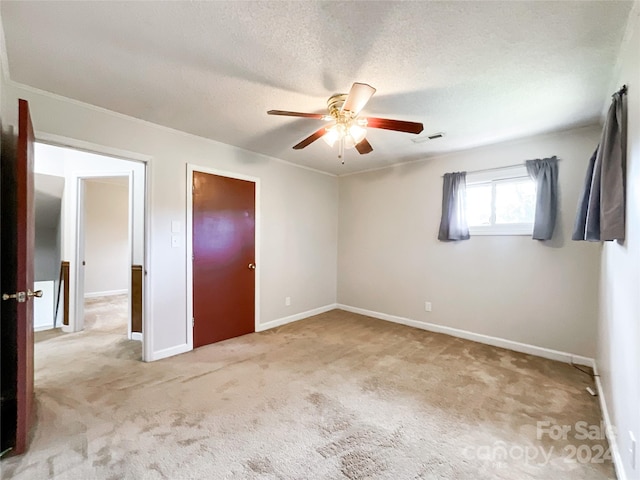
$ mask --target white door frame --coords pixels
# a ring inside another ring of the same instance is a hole
[[[80,331],[84,329],[84,303],[85,293],[84,289],[85,269],[84,261],[85,255],[85,223],[86,206],[85,189],[87,179],[127,177],[128,189],[128,261],[129,269],[133,262],[133,225],[134,209],[133,175],[133,171],[109,172],[95,172],[79,173],[75,176],[77,183],[76,216],[76,226],[75,272],[75,318],[74,331]],[[128,289],[127,338],[142,341],[141,335],[132,338],[131,324],[132,320],[131,314],[132,289],[130,272],[129,270]]]
[[[150,240],[150,222],[151,186],[150,181],[153,167],[152,156],[115,148],[46,132],[35,131],[36,142],[79,150],[143,164],[145,173],[144,184],[144,235],[143,296],[142,361],[153,361],[153,306],[151,284],[148,273],[151,255]]]
[[[186,221],[186,273],[187,277],[186,300],[187,309],[186,314],[186,329],[188,348],[193,351],[193,225],[193,200],[192,196],[194,172],[206,173],[229,178],[252,182],[255,186],[255,223],[254,244],[255,252],[254,289],[255,293],[254,304],[254,330],[257,331],[260,324],[260,273],[261,269],[260,252],[261,230],[260,189],[260,178],[206,167],[187,164],[186,187],[187,196]]]

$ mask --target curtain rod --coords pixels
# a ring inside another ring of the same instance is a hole
[[[482,173],[491,171],[507,169],[514,168],[520,168],[525,166],[525,165],[524,161],[523,163],[504,166],[498,167],[494,167],[485,169],[471,170],[464,172],[467,174]],[[549,158],[556,158],[557,161],[561,161],[555,156]],[[442,178],[445,175],[441,175]]]

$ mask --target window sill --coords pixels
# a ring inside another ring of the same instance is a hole
[[[531,236],[533,233],[533,225],[512,225],[510,226],[504,226],[470,227],[469,232],[471,236]]]

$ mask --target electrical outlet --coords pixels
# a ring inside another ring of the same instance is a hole
[[[425,302],[425,311],[427,312],[431,312],[432,310],[432,306],[431,302]]]
[[[285,306],[290,306],[291,304],[291,297],[285,297]]]

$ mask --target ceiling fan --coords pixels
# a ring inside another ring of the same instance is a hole
[[[423,124],[421,123],[372,117],[358,117],[361,111],[376,91],[376,89],[367,84],[355,82],[348,94],[335,94],[328,99],[327,104],[329,114],[304,113],[278,110],[269,110],[266,114],[310,118],[334,122],[328,126],[324,126],[297,144],[292,148],[297,150],[302,149],[321,137],[331,146],[338,142],[338,158],[343,160],[344,148],[355,148],[361,154],[370,153],[373,149],[371,145],[366,139],[367,127],[376,128],[418,134],[423,131]]]

